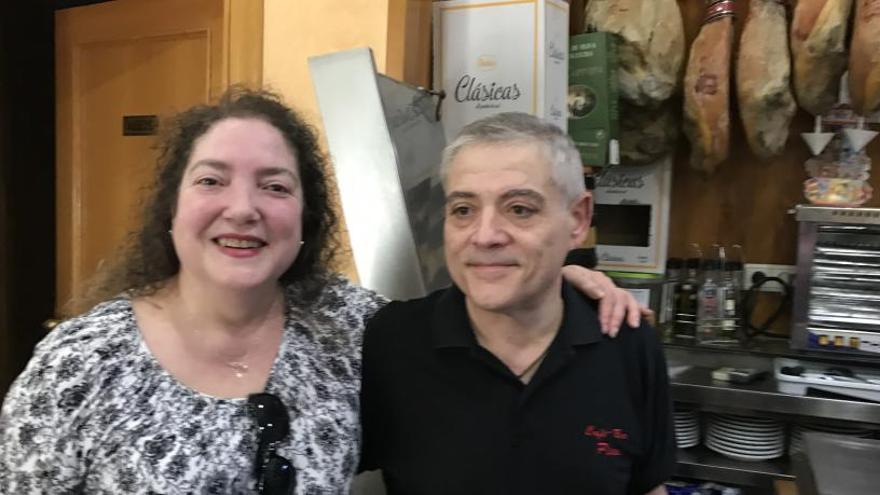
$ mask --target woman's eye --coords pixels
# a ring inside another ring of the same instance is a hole
[[[273,183],[265,186],[265,190],[266,189],[272,192],[284,194],[290,194],[291,191],[290,188],[282,184],[277,183]]]
[[[212,186],[219,185],[220,181],[217,179],[213,177],[202,177],[197,180],[195,184],[207,186]]]

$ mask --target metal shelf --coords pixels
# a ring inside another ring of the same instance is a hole
[[[750,385],[734,385],[712,380],[710,368],[694,367],[681,372],[671,378],[671,392],[673,401],[692,403],[722,411],[728,411],[732,408],[785,415],[803,416],[875,424],[880,424],[880,403],[832,398],[793,395],[779,391],[776,380],[772,376]]]
[[[691,354],[704,354],[726,355],[736,359],[736,356],[746,356],[750,358],[763,358],[768,361],[776,357],[783,357],[851,366],[855,365],[880,369],[880,355],[867,353],[857,353],[826,350],[809,350],[791,349],[788,338],[771,337],[773,338],[758,338],[744,346],[699,346],[690,341],[671,339],[663,343],[666,349],[684,352]]]
[[[773,460],[760,462],[740,461],[726,457],[701,445],[687,449],[679,449],[677,453],[678,459],[674,476],[757,487],[765,486],[777,479],[793,481],[795,479],[789,459],[785,457]]]

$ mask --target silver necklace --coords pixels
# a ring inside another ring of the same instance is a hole
[[[245,377],[249,370],[249,365],[242,361],[227,361],[223,364],[232,369],[233,373],[236,378],[240,379]]]
[[[522,371],[516,375],[517,379],[523,380],[524,377],[531,371],[538,366],[540,362],[544,359],[547,354],[549,350],[549,344],[542,353],[530,364]]]

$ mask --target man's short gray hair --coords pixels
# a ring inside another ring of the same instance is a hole
[[[582,163],[579,153],[570,137],[557,127],[530,114],[518,112],[507,112],[493,115],[473,122],[464,127],[450,144],[444,149],[440,169],[440,177],[445,188],[450,164],[461,150],[467,146],[483,144],[534,143],[541,145],[551,167],[551,178],[562,194],[567,203],[576,200],[585,192]]]

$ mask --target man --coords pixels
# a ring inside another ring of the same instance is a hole
[[[561,271],[567,251],[583,242],[590,222],[592,202],[583,185],[580,158],[570,139],[559,129],[527,114],[509,113],[490,117],[467,125],[446,150],[441,171],[446,196],[445,255],[454,286],[414,301],[390,303],[371,321],[365,334],[362,399],[364,440],[363,469],[382,469],[389,494],[663,494],[663,482],[671,475],[675,452],[666,366],[656,334],[650,327],[622,332],[613,340],[601,334],[594,304],[563,282]]]

